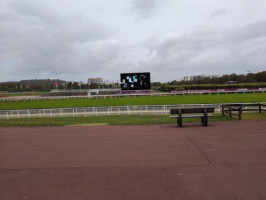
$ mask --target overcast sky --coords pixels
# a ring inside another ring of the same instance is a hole
[[[158,81],[162,82],[178,80],[184,76],[203,74],[227,74],[232,73],[245,74],[250,70],[254,73],[266,70],[266,0],[260,0],[110,0],[0,0],[0,82],[7,81],[17,81],[25,79],[36,79],[57,78],[69,81],[86,81],[90,77],[101,77],[108,80],[119,80],[120,73],[133,72],[151,72],[151,78],[152,82]]]

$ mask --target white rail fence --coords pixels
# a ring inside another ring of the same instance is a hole
[[[0,110],[0,118],[7,118],[5,119],[14,118],[33,118],[40,117],[38,118],[47,117],[74,117],[85,116],[83,117],[90,116],[99,116],[122,115],[170,115],[170,109],[175,108],[182,108],[205,107],[215,107],[216,112],[220,111],[220,104],[179,104],[177,105],[154,105],[132,106],[125,106],[103,107],[87,107],[65,108],[41,109],[34,109],[12,110]]]
[[[156,96],[160,97],[161,96],[165,96],[192,95],[214,95],[227,94],[225,95],[232,94],[239,94],[258,93],[262,93],[266,92],[266,88],[262,88],[259,90],[237,91],[216,91],[196,92],[187,92],[167,93],[157,93],[137,94],[132,94],[102,95],[98,95],[78,96],[51,96],[47,97],[35,96],[21,96],[17,97],[17,96],[6,97],[2,97],[0,98],[0,102],[3,101],[23,101],[44,100],[59,100],[74,99],[78,99],[107,98],[116,98],[137,97],[143,97]]]

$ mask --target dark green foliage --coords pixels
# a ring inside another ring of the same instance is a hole
[[[168,90],[168,85],[165,83],[163,83],[160,88],[160,91],[163,92],[167,92]]]
[[[227,84],[197,84],[179,85],[167,85],[161,84],[164,85],[165,89],[164,91],[171,92],[169,91],[176,90],[192,90],[209,89],[229,89],[246,88],[262,88],[266,87],[266,83],[244,83],[240,84],[231,85]]]
[[[173,85],[192,84],[224,84],[229,81],[235,81],[238,83],[249,83],[262,82],[266,82],[266,71],[261,71],[263,72],[254,73],[249,73],[245,75],[241,74],[238,75],[234,73],[227,75],[229,74],[226,74],[220,77],[211,78],[207,77],[204,78],[199,80],[189,81],[179,81],[181,82],[173,81],[169,83],[169,85]]]

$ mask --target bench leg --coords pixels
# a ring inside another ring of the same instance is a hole
[[[204,126],[208,126],[208,117],[207,117],[204,123]]]
[[[182,117],[181,119],[177,118],[177,125],[180,127],[182,127]]]
[[[208,117],[207,110],[205,107],[204,111],[203,124],[204,126],[208,126]]]
[[[201,122],[202,126],[208,126],[208,117],[201,117]]]

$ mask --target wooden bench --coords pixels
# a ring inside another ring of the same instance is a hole
[[[173,115],[169,117],[172,118],[176,118],[177,120],[177,125],[180,127],[182,127],[182,119],[185,118],[201,118],[201,122],[203,126],[207,126],[208,124],[208,118],[213,116],[208,113],[214,113],[214,107],[211,108],[184,108],[170,109],[170,114],[176,114],[178,115]],[[183,115],[184,114],[186,115]]]
[[[225,113],[228,113],[230,118],[232,118],[232,115],[238,116],[239,120],[241,120],[241,116],[243,111],[258,111],[260,114],[262,111],[266,111],[266,109],[264,109],[265,104],[259,103],[249,103],[245,104],[239,103],[241,104],[222,104],[221,107],[222,108],[221,110],[223,117]]]

